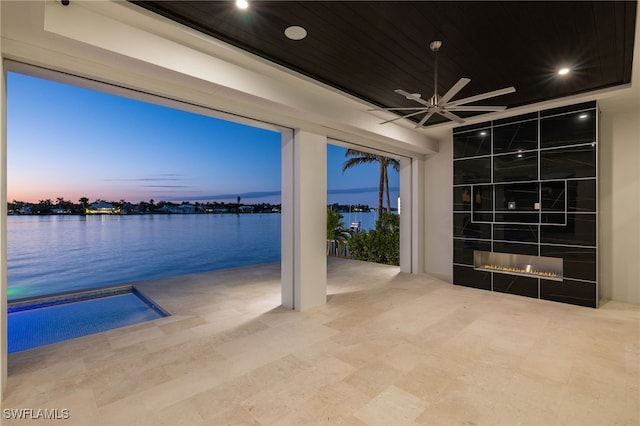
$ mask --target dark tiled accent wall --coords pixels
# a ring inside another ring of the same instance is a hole
[[[537,150],[538,146],[538,130],[537,121],[532,120],[518,122],[514,124],[501,126],[496,126],[493,133],[493,152],[497,154],[522,151]]]
[[[491,251],[492,245],[491,241],[456,239],[454,242],[454,263],[473,266],[473,253],[475,250],[484,251]]]
[[[538,254],[538,247],[534,244],[530,244],[509,242],[493,241],[493,250],[487,250],[490,251],[502,253],[512,253],[517,254],[537,256]]]
[[[461,266],[454,264],[453,269],[453,279],[455,284],[486,290],[492,290],[492,273],[484,271],[476,270],[472,267],[465,266]]]
[[[502,241],[526,242],[531,243],[538,243],[539,227],[536,225],[503,224],[502,224],[493,224],[493,239]]]
[[[522,277],[503,274],[494,274],[493,279],[493,290],[498,292],[515,294],[535,298],[539,298],[539,293],[538,278]]]
[[[540,150],[540,176],[541,180],[559,179],[584,178],[591,177],[595,178],[596,174],[596,147],[595,143],[587,143],[589,144]]]
[[[472,159],[462,159],[454,162],[454,184],[474,184],[486,182],[491,182],[491,156]]]
[[[538,177],[538,151],[528,152],[493,155],[493,182],[535,181]]]
[[[597,308],[597,130],[598,118],[596,101],[587,103],[543,111],[455,129],[453,133],[453,178],[454,251],[453,284]],[[500,252],[562,258],[564,278],[562,282],[473,269],[473,250]]]

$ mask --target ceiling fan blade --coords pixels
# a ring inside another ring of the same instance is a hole
[[[408,99],[413,100],[419,103],[428,107],[432,107],[433,105],[420,97],[413,94],[405,91],[401,89],[396,89],[394,92],[403,96],[407,98]]]
[[[366,110],[370,112],[373,111],[400,111],[407,110],[407,111],[420,109],[421,110],[425,110],[429,108],[430,107],[419,106],[415,106],[417,107],[402,107],[380,108],[376,108],[368,109]]]
[[[460,105],[477,101],[506,94],[515,92],[517,90],[513,87],[509,87],[507,88],[501,89],[470,97],[450,102],[447,106]]]
[[[444,110],[440,111],[438,113],[447,118],[460,124],[462,124],[466,121],[464,120],[458,116],[448,111]]]
[[[467,106],[449,105],[445,106],[446,110],[455,111],[488,111],[486,112],[503,111],[508,107],[504,106]]]
[[[435,112],[436,111],[430,111],[425,115],[415,127],[415,128],[419,128],[422,127]]]
[[[446,92],[444,96],[443,95],[437,103],[444,104],[450,100],[454,96],[471,81],[470,79],[466,78],[460,78],[457,83],[453,86]]]
[[[401,116],[396,118],[381,122],[380,124],[384,124],[388,123],[405,118],[411,117],[425,112],[429,110],[424,108],[420,111],[419,111]]]

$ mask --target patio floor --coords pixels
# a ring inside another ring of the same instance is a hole
[[[280,307],[279,263],[145,281],[135,285],[170,313],[169,317],[10,355],[7,395],[3,403],[3,424],[128,425],[203,425],[236,424],[261,425],[341,424],[356,425],[476,424],[589,425],[640,424],[640,306],[615,302],[603,302],[598,310],[455,286],[425,275],[402,274],[396,267],[329,258],[328,304],[302,313]],[[7,420],[7,409],[58,410],[68,410],[68,420]]]

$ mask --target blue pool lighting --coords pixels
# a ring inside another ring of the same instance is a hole
[[[8,352],[13,353],[83,336],[160,318],[169,315],[149,299],[130,286],[120,286],[112,289],[101,289],[97,291],[74,293],[10,302],[8,312]]]

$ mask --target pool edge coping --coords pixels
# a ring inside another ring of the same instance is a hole
[[[107,286],[91,289],[63,292],[47,295],[35,296],[11,300],[7,304],[8,314],[24,311],[41,308],[101,298],[105,297],[121,295],[130,293],[134,295],[156,312],[162,317],[171,316],[171,314],[138,289],[132,284],[121,284],[119,285]]]

